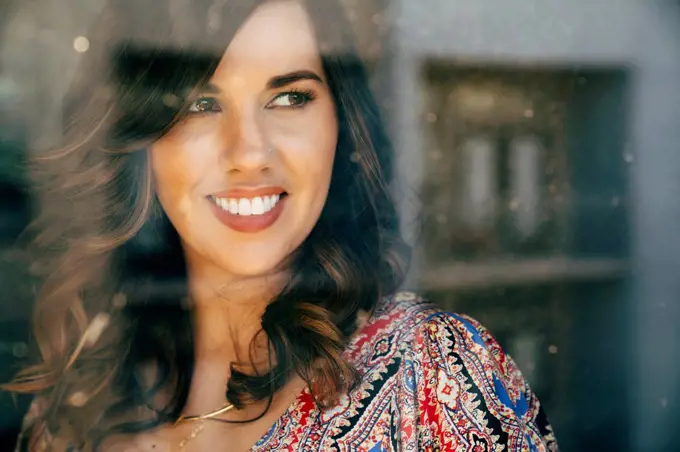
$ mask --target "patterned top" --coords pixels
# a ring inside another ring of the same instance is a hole
[[[327,451],[390,452],[394,451],[557,452],[558,448],[554,435],[537,398],[531,391],[515,364],[486,329],[470,317],[447,313],[409,293],[400,293],[382,301],[371,319],[354,337],[344,354],[362,375],[359,383],[332,408],[321,410],[316,406],[308,389],[303,390],[294,403],[252,448],[251,452],[278,451]]]

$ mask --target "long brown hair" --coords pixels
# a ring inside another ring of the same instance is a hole
[[[45,279],[35,305],[34,332],[40,355],[38,363],[22,371],[8,389],[18,392],[38,394],[49,402],[41,418],[53,434],[92,448],[111,433],[140,431],[177,418],[186,402],[193,369],[193,335],[189,312],[181,300],[186,294],[186,271],[179,238],[156,201],[145,149],[184,116],[190,95],[208,81],[240,23],[264,0],[231,0],[219,8],[219,1],[195,0],[187,12],[170,11],[169,3],[156,0],[111,0],[96,27],[65,104],[64,117],[65,145],[37,158],[35,176],[41,187],[40,215],[33,226],[35,255]],[[396,209],[390,194],[393,154],[362,63],[336,0],[303,1],[316,29],[324,69],[334,98],[340,127],[330,191],[318,223],[290,261],[294,278],[270,303],[261,319],[262,331],[275,355],[266,375],[250,375],[233,366],[225,397],[238,408],[254,400],[268,400],[295,372],[304,378],[320,405],[330,403],[350,387],[356,375],[341,354],[350,335],[356,330],[358,310],[372,311],[380,298],[393,292],[402,281],[408,259],[408,248],[400,239]],[[152,389],[140,384],[139,366],[153,362],[159,372]],[[156,390],[171,387],[173,396],[167,406],[147,409]],[[160,246],[148,247],[143,238],[161,236]]]

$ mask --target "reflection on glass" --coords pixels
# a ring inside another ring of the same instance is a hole
[[[538,381],[539,377],[540,362],[539,361],[541,341],[539,336],[530,332],[525,332],[518,334],[511,339],[508,347],[511,354],[517,365],[521,368],[526,379],[532,387],[539,387],[541,382]]]
[[[473,230],[485,229],[493,224],[496,218],[496,212],[497,206],[496,195],[498,191],[497,182],[497,154],[495,145],[490,138],[482,136],[468,138],[461,146],[461,169],[460,174],[462,186],[459,217],[463,225]]]
[[[528,238],[536,232],[539,220],[540,198],[540,165],[541,145],[537,137],[528,135],[514,138],[510,145],[509,165],[510,173],[510,205],[515,227],[523,238]]]

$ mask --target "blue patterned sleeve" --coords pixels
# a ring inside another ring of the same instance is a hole
[[[429,317],[419,339],[423,356],[422,372],[419,387],[421,450],[429,451],[460,450],[499,451],[558,452],[558,447],[555,436],[538,399],[532,391],[514,362],[502,349],[496,340],[485,328],[472,318],[456,314],[438,313]]]

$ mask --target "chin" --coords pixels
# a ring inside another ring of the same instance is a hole
[[[283,255],[279,256],[272,255],[266,256],[262,254],[247,255],[241,254],[242,258],[235,261],[231,255],[229,259],[224,259],[222,267],[236,278],[252,278],[263,277],[281,272],[282,268],[282,263],[286,260],[287,256]]]

